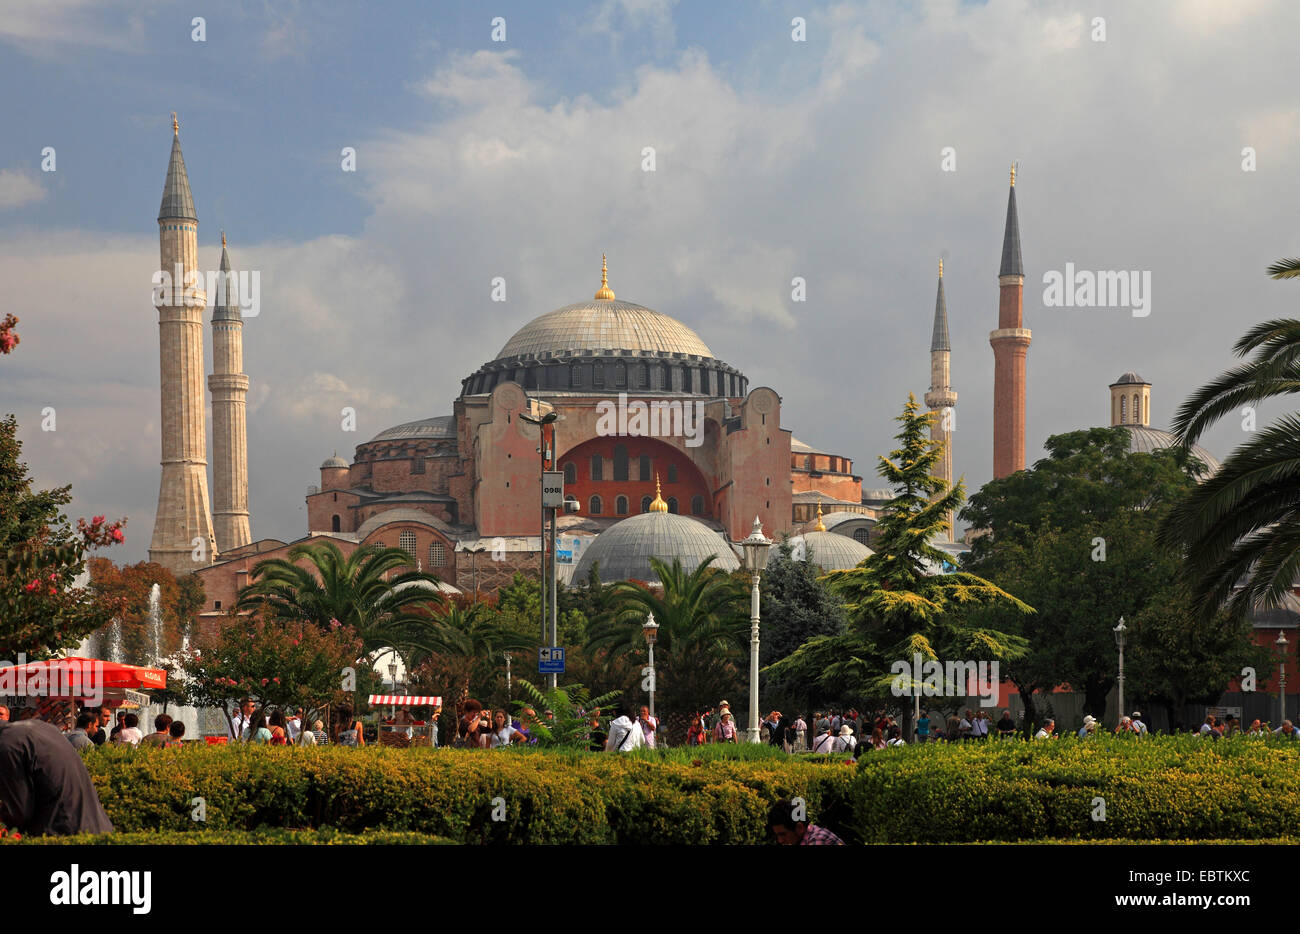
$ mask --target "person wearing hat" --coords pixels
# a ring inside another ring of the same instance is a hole
[[[1078,732],[1078,737],[1082,739],[1095,734],[1097,720],[1090,715],[1085,715],[1082,726]]]
[[[733,717],[729,709],[726,709],[726,701],[722,702],[723,709],[719,721],[714,730],[714,741],[720,743],[737,743],[737,729],[733,721]]]
[[[856,741],[853,735],[853,728],[847,723],[842,723],[838,734],[834,742],[834,752],[848,752],[851,754],[855,753]]]
[[[717,718],[713,725],[715,727],[720,724],[724,713],[731,713],[729,702],[725,699],[719,702]],[[734,714],[733,716],[733,723],[734,721]]]
[[[1133,731],[1140,735],[1148,733],[1148,726],[1141,720],[1142,715],[1140,711],[1135,710],[1131,716],[1131,722]]]

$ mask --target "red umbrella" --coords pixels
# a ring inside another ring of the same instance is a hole
[[[33,662],[24,665],[0,668],[0,695],[28,696],[81,697],[92,695],[109,688],[156,689],[166,688],[166,672],[162,670],[85,658],[70,658]]]

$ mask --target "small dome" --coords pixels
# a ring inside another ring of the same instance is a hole
[[[385,429],[366,443],[372,443],[384,441],[426,439],[454,439],[456,435],[456,426],[454,416],[440,416],[402,424]]]
[[[341,468],[348,469],[349,467],[348,463],[336,455],[334,455],[324,461],[321,466],[321,469]]]
[[[658,511],[631,516],[618,522],[599,534],[585,549],[573,573],[572,580],[585,580],[593,565],[597,565],[600,578],[604,583],[632,579],[650,582],[657,580],[649,561],[652,556],[669,563],[678,558],[687,572],[695,570],[710,556],[716,556],[711,565],[726,572],[740,568],[739,560],[723,536],[695,518]]]
[[[792,558],[811,562],[826,571],[847,570],[855,567],[874,553],[871,549],[848,536],[831,532],[812,531],[791,537],[789,541],[793,549]],[[769,565],[780,555],[779,550],[774,548],[769,554]]]
[[[1134,372],[1130,371],[1123,374],[1115,383],[1111,384],[1113,386],[1134,384],[1139,385],[1150,385],[1149,383]]]
[[[1120,425],[1130,434],[1130,450],[1139,453],[1152,453],[1157,450],[1175,447],[1178,443],[1174,435],[1167,431],[1140,425]],[[1220,463],[1216,457],[1199,445],[1193,444],[1190,449],[1192,454],[1205,463],[1207,470],[1206,476],[1212,476],[1220,470]]]

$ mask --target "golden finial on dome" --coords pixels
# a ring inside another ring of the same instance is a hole
[[[943,278],[943,261],[941,257],[939,260],[939,278]]]
[[[667,503],[661,498],[659,477],[657,472],[655,476],[656,484],[656,496],[649,506],[649,511],[666,513],[669,512]]]
[[[594,298],[598,300],[615,300],[615,293],[608,287],[606,254],[602,253],[602,282],[601,287],[595,294]]]
[[[1014,162],[1012,163],[1010,174],[1010,185],[1013,189],[1015,185],[1016,173],[1016,166]]]
[[[179,126],[176,112],[172,112],[173,126],[174,135],[178,135]]]
[[[813,531],[823,532],[827,531],[822,518],[822,504],[821,504],[820,495],[817,504],[817,521]]]

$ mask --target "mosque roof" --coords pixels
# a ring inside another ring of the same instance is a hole
[[[811,562],[826,571],[852,569],[875,552],[849,536],[826,531],[811,531],[792,537],[788,540],[793,547],[792,558]],[[780,553],[774,547],[769,553],[769,565]]]
[[[1139,385],[1150,385],[1150,383],[1142,378],[1134,372],[1130,371],[1121,375],[1111,386],[1134,384]]]
[[[386,429],[378,434],[367,443],[385,441],[423,439],[456,439],[456,426],[454,416],[438,416],[401,424]]]
[[[1130,450],[1134,452],[1148,453],[1177,446],[1178,442],[1175,436],[1170,432],[1146,426],[1132,424],[1117,426],[1128,430],[1130,437]],[[1206,464],[1209,476],[1217,473],[1221,466],[1219,460],[1200,445],[1192,444],[1191,453]]]
[[[585,579],[594,563],[603,582],[633,579],[650,582],[657,580],[648,559],[655,557],[669,563],[678,558],[687,572],[697,569],[709,556],[716,556],[711,566],[726,571],[739,569],[740,562],[728,542],[718,533],[694,518],[667,512],[651,511],[623,519],[595,537],[594,541],[586,547],[573,572],[573,580]]]
[[[674,318],[637,304],[611,299],[595,299],[568,305],[534,319],[513,335],[497,355],[497,359],[548,353],[558,355],[610,349],[656,353],[663,352],[713,358],[713,353],[695,331]]]

